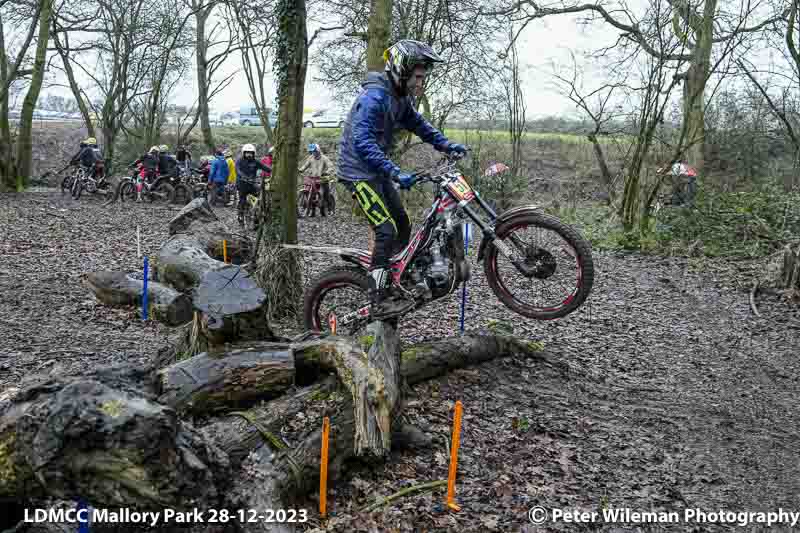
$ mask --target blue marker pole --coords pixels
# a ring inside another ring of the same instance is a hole
[[[142,306],[142,312],[143,320],[147,321],[148,307],[148,259],[146,255],[144,258],[144,268],[143,266],[144,274],[143,283]]]
[[[78,533],[89,533],[89,526],[90,512],[86,503],[82,500],[78,500],[77,506],[78,516],[78,520],[84,519],[87,521],[83,522],[79,522]]]
[[[464,332],[465,309],[466,295],[466,281],[464,281],[462,288],[461,316],[460,319],[460,331],[462,335]],[[468,251],[470,236],[470,224],[465,222],[464,227],[464,237],[465,257]]]

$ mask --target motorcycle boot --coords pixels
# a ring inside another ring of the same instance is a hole
[[[415,302],[402,295],[396,295],[391,293],[388,286],[390,278],[389,271],[385,268],[375,268],[370,272],[369,279],[370,315],[373,320],[382,320],[399,316],[413,309]]]

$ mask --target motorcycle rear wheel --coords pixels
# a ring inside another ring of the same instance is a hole
[[[335,312],[338,320],[346,314],[355,311],[368,303],[369,280],[363,271],[355,267],[345,266],[335,266],[322,273],[306,291],[304,296],[303,313],[306,329],[313,331],[330,332],[329,318],[331,312]],[[336,306],[331,310],[326,312],[323,308],[325,297],[335,289],[350,289],[361,296],[356,297],[357,303],[345,309]],[[356,328],[348,329],[342,324],[341,333],[349,335],[354,335],[363,330],[367,322],[362,320],[363,324],[356,324]]]

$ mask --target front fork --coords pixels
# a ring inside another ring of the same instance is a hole
[[[523,275],[530,277],[535,272],[534,268],[528,267],[525,263],[525,244],[517,235],[511,234],[508,238],[514,246],[516,250],[511,247],[502,240],[499,240],[494,230],[494,223],[497,219],[497,215],[493,209],[482,198],[477,191],[473,191],[475,194],[475,199],[478,203],[489,215],[490,219],[489,223],[484,222],[476,211],[467,205],[460,206],[463,211],[482,231],[484,239],[488,239],[486,243],[493,244],[504,257],[508,258]]]

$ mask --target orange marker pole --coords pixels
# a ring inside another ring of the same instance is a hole
[[[460,440],[460,434],[462,413],[463,407],[461,401],[457,401],[455,406],[453,431],[451,443],[451,454],[448,481],[447,506],[454,511],[459,511],[460,507],[455,502],[455,480],[457,469],[457,459]]]
[[[330,425],[329,418],[324,416],[323,420],[322,441],[321,454],[320,477],[320,487],[319,510],[322,517],[326,517],[327,481],[328,459],[328,452]]]
[[[226,240],[223,240],[223,258],[225,263],[227,263],[227,251]]]

